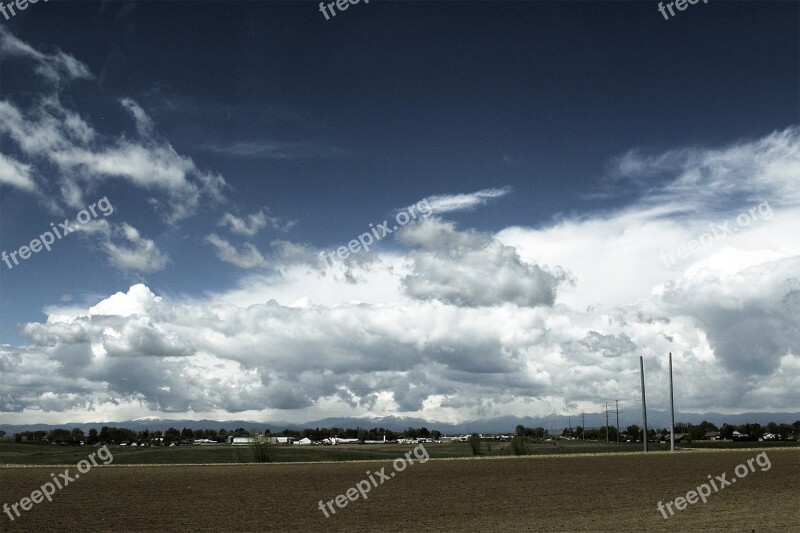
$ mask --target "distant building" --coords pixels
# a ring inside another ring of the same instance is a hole
[[[290,445],[296,440],[292,437],[282,436],[270,436],[265,438],[266,441],[271,444],[286,444]]]

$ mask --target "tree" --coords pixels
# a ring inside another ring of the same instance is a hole
[[[180,432],[176,428],[170,427],[164,433],[164,444],[167,445],[172,442],[180,440]]]
[[[518,438],[523,436],[525,431],[525,427],[521,424],[520,424],[516,426],[515,430],[515,434]]]
[[[71,437],[71,433],[69,430],[58,428],[50,431],[47,436],[48,441],[55,443],[61,444],[70,442]]]
[[[685,432],[689,434],[689,438],[692,440],[702,440],[707,432],[719,431],[718,427],[714,424],[710,422],[704,420],[700,424],[696,426],[691,424],[688,424]]]
[[[726,439],[733,439],[733,432],[735,429],[735,427],[724,422],[720,430],[720,434],[721,438]]]
[[[641,430],[638,425],[633,424],[626,428],[626,433],[631,439],[635,441],[641,439]]]
[[[77,445],[84,440],[85,436],[84,432],[78,428],[74,428],[71,432],[70,436],[70,440],[73,444]]]

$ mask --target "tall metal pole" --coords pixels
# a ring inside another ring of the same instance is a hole
[[[605,402],[605,409],[606,423],[605,427],[606,431],[606,440],[608,444],[609,442],[609,434],[608,413],[608,402]]]
[[[672,358],[671,351],[669,354],[669,378],[670,400],[671,423],[670,430],[670,447],[671,451],[675,451],[675,441],[674,428],[675,424],[674,419],[674,409],[673,386],[673,381]]]
[[[616,438],[617,444],[619,447],[620,443],[619,422],[618,400],[615,400],[616,408]]]
[[[644,448],[644,452],[648,452],[648,431],[647,424],[646,407],[645,384],[643,366],[643,358],[644,357],[640,356],[640,366],[641,386],[642,402],[643,430],[644,434],[643,436]]]

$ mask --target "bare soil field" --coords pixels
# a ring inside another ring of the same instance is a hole
[[[54,494],[52,502],[43,501],[11,522],[6,514],[0,514],[1,531],[259,531],[268,530],[333,531],[704,531],[798,531],[800,517],[800,452],[796,449],[766,450],[772,468],[763,472],[758,465],[743,478],[665,520],[657,508],[658,501],[673,501],[712,477],[726,473],[728,480],[735,478],[734,469],[765,450],[705,451],[696,450],[673,453],[580,455],[474,459],[432,459],[423,464],[416,462],[367,493],[368,499],[357,498],[326,519],[318,506],[319,500],[331,500],[384,466],[386,475],[394,471],[391,461],[367,462],[184,466],[118,466],[96,467]],[[50,467],[0,468],[0,503],[14,504],[65,469]]]

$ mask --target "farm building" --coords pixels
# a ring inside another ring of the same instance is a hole
[[[281,436],[273,437],[275,436],[270,436],[265,438],[268,443],[273,444],[289,444],[289,445],[293,443],[295,439],[292,437]]]

